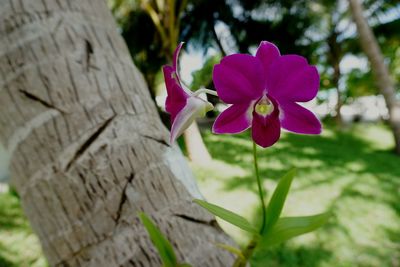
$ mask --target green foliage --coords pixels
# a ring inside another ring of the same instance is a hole
[[[359,69],[353,69],[349,74],[347,78],[347,87],[346,96],[349,97],[355,97],[373,95],[377,94],[377,91],[371,71],[366,72]]]
[[[188,2],[188,7],[182,18],[182,24],[181,39],[187,41],[197,49],[205,50],[212,47],[219,49],[218,45],[219,39],[216,35],[215,29],[217,22],[223,22],[232,25],[232,22],[236,20],[232,9],[232,5],[226,0],[192,0]],[[223,54],[226,51],[219,51]]]
[[[191,86],[194,90],[196,90],[202,87],[211,88],[212,86],[212,74],[214,65],[219,63],[221,59],[221,55],[216,55],[208,58],[207,59],[201,69],[196,71],[192,73],[193,79]]]
[[[197,199],[193,201],[207,210],[214,215],[240,228],[241,229],[250,233],[256,234],[257,230],[243,217],[226,209],[204,201],[199,199]]]
[[[141,212],[139,216],[142,222],[148,233],[153,244],[156,248],[163,263],[163,267],[176,267],[180,265],[178,265],[176,256],[172,246],[168,240],[164,236],[158,228],[145,213]]]
[[[280,216],[282,210],[293,179],[296,173],[295,169],[290,171],[280,179],[278,184],[272,196],[267,208],[266,213],[266,218],[265,233],[268,234],[278,220]]]
[[[294,237],[311,232],[317,229],[326,223],[330,217],[332,213],[323,213],[316,215],[311,216],[293,217],[286,217],[280,218],[267,235],[261,239],[259,247],[261,250],[288,240]]]
[[[306,30],[312,25],[314,17],[310,16],[309,7],[306,0],[284,1],[237,1],[233,4],[223,0],[206,1],[193,1],[183,19],[182,38],[194,43],[198,48],[205,49],[212,45],[219,50],[214,32],[215,27],[217,23],[222,23],[228,26],[230,35],[229,46],[242,53],[248,53],[252,47],[257,47],[261,40],[267,40],[276,43],[283,53],[299,53],[305,55],[310,55],[312,45],[303,43]]]

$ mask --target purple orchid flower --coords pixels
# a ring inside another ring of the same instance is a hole
[[[311,101],[317,94],[319,87],[319,75],[315,66],[310,66],[305,58],[297,55],[281,55],[277,47],[269,42],[263,41],[258,48],[255,56],[244,54],[233,54],[222,59],[220,63],[215,66],[213,72],[213,80],[219,96],[225,102],[232,105],[218,116],[213,126],[213,132],[217,134],[227,133],[231,134],[240,133],[251,127],[253,141],[264,148],[274,145],[280,137],[281,127],[289,131],[302,134],[321,134],[321,123],[313,113],[296,103]]]
[[[205,116],[205,113],[213,109],[213,105],[197,96],[205,90],[200,90],[193,92],[183,86],[182,85],[178,72],[178,57],[183,44],[181,42],[176,49],[173,56],[173,65],[171,66],[167,65],[162,67],[167,90],[166,111],[171,115],[171,131],[170,142],[173,143],[196,118]]]

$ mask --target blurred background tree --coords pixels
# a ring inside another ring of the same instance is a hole
[[[110,0],[111,5],[120,25],[122,33],[128,44],[136,64],[142,70],[154,96],[157,87],[157,83],[161,83],[160,74],[161,66],[169,61],[173,49],[179,41],[186,41],[188,46],[204,55],[204,67],[193,73],[192,88],[208,87],[212,89],[212,66],[224,55],[236,52],[253,53],[261,40],[267,40],[276,43],[283,55],[294,53],[303,55],[319,67],[321,74],[321,90],[327,93],[319,95],[322,102],[330,102],[334,91],[335,105],[328,115],[334,117],[337,127],[343,127],[343,122],[341,109],[343,105],[352,104],[358,97],[376,95],[380,92],[372,81],[368,68],[343,68],[343,60],[350,58],[354,60],[365,61],[365,56],[359,47],[355,27],[346,0],[325,0],[313,1],[299,0],[287,1],[265,0],[178,0],[174,1]],[[395,84],[394,88],[398,88],[400,68],[398,59],[400,34],[398,30],[400,23],[399,3],[395,0],[364,1],[365,15],[374,32],[381,47]],[[172,3],[176,9],[167,8]],[[159,19],[154,19],[154,11]],[[175,18],[169,20],[172,13]],[[218,99],[211,98],[215,103]],[[140,34],[134,33],[140,30]]]
[[[364,15],[364,8],[362,4],[359,0],[348,0],[352,14],[353,19],[357,27],[357,30],[361,46],[369,61],[372,72],[373,72],[377,87],[379,91],[384,97],[389,114],[389,123],[392,130],[395,142],[395,152],[400,155],[400,102],[397,95],[395,84],[390,75],[388,66],[384,63],[384,57],[375,36]]]

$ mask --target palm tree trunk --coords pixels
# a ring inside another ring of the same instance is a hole
[[[214,247],[214,242],[230,242],[229,238],[216,226],[214,218],[192,203],[193,197],[201,197],[189,169],[178,149],[167,142],[169,134],[162,124],[142,77],[132,62],[127,50],[104,0],[42,0],[16,1],[0,0],[0,142],[4,143],[11,156],[11,179],[20,195],[24,210],[34,230],[39,236],[44,252],[51,266],[160,266],[160,260],[137,216],[138,211],[144,211],[152,217],[172,242],[181,261],[189,262],[196,266],[226,266],[234,262],[231,255]]]
[[[389,111],[389,122],[392,129],[395,141],[395,152],[400,155],[400,103],[396,98],[396,91],[387,66],[385,65],[383,56],[376,39],[363,14],[363,8],[359,0],[349,0],[350,6],[354,20],[357,26],[358,33],[360,38],[361,45],[370,62],[373,73],[374,73],[378,88],[381,94],[384,96],[387,107]]]

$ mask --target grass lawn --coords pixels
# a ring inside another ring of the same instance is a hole
[[[270,192],[274,189],[278,178],[291,168],[296,167],[298,171],[283,212],[286,215],[308,215],[332,209],[334,214],[329,223],[315,233],[305,235],[274,248],[269,252],[254,259],[254,265],[259,267],[286,266],[332,266],[336,267],[347,266],[400,266],[400,158],[389,152],[393,142],[389,130],[382,126],[360,124],[342,132],[335,131],[328,127],[321,136],[306,136],[284,133],[278,144],[268,149],[259,149],[259,165],[265,188]],[[214,160],[207,167],[193,166],[201,189],[207,200],[239,213],[256,223],[259,212],[252,163],[252,144],[249,138],[249,133],[227,136],[215,135],[205,132],[204,139]],[[236,241],[243,245],[248,238],[245,233],[231,225],[221,222],[224,229],[233,236]]]
[[[43,267],[48,266],[46,260],[42,254],[38,239],[34,233],[33,235],[27,220],[22,212],[19,199],[12,191],[0,192],[0,267]]]
[[[271,149],[259,150],[260,168],[265,188],[271,192],[275,186],[277,179],[292,167],[298,168],[298,174],[294,181],[284,213],[288,215],[306,215],[321,212],[332,207],[334,215],[328,224],[315,233],[305,235],[274,248],[266,254],[254,260],[255,266],[262,267],[282,266],[286,267],[297,266],[307,267],[328,266],[332,267],[357,266],[395,267],[400,266],[400,158],[388,152],[393,142],[389,131],[382,126],[358,125],[344,132],[337,132],[328,127],[322,136],[303,136],[284,133],[279,143]],[[252,144],[247,133],[233,136],[220,136],[205,132],[204,138],[214,159],[207,167],[193,166],[201,189],[209,201],[235,211],[253,221],[257,221],[257,198],[252,165]],[[19,199],[10,192],[0,193],[0,266],[29,266],[38,267],[47,266],[36,237],[32,233],[19,205]],[[235,227],[222,223],[223,227],[242,245],[246,242],[246,235]]]

